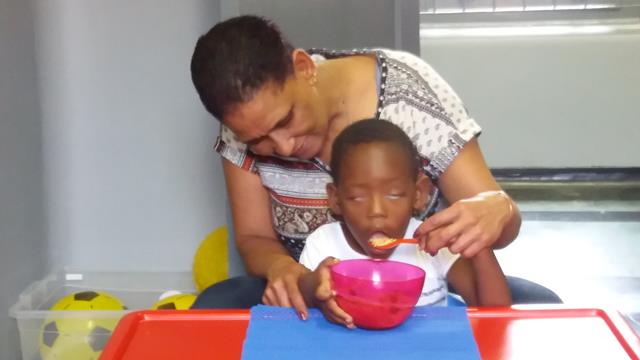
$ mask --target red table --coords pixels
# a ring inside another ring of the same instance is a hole
[[[491,359],[640,359],[640,339],[617,312],[596,309],[540,308],[468,308],[469,318],[482,358]],[[239,359],[249,320],[249,310],[192,310],[188,311],[141,311],[128,314],[121,320],[102,355],[101,360],[158,359]]]

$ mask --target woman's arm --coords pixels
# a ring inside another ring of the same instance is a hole
[[[506,279],[492,250],[485,248],[472,258],[468,259],[461,257],[456,261],[449,271],[447,279],[457,293],[461,295],[465,301],[469,306],[511,306],[511,298]]]
[[[236,166],[227,160],[223,158],[223,168],[231,209],[236,246],[248,272],[267,279],[267,286],[263,298],[264,304],[293,307],[299,312],[307,313],[304,300],[298,288],[298,277],[310,271],[295,261],[277,239],[271,220],[271,212],[268,192],[263,186],[258,175],[242,169]]]
[[[477,140],[474,138],[466,144],[455,159],[439,179],[437,185],[451,206],[429,217],[415,232],[415,237],[420,239],[423,247],[427,252],[434,253],[442,247],[449,247],[452,252],[461,253],[466,257],[471,258],[483,248],[503,248],[512,242],[518,234],[521,222],[520,214],[516,205],[509,196],[497,194],[480,198],[473,198],[478,194],[483,192],[501,189],[489,170],[485,162]]]

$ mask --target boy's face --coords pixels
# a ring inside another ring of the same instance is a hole
[[[369,242],[372,237],[379,236],[403,238],[414,208],[421,208],[426,199],[428,180],[422,176],[418,182],[412,177],[411,164],[405,151],[395,144],[383,142],[374,142],[357,145],[349,149],[341,163],[341,175],[338,183],[326,186],[332,211],[343,218],[345,235],[354,249],[371,257],[378,258],[386,258],[392,253],[393,249],[382,250],[373,248]]]

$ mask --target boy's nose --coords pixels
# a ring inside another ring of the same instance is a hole
[[[386,208],[385,203],[382,196],[372,196],[371,204],[369,214],[372,217],[382,217],[386,216]]]

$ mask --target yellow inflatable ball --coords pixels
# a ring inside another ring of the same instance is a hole
[[[49,309],[53,311],[43,322],[39,339],[40,352],[43,360],[64,359],[90,360],[98,359],[108,340],[116,326],[122,314],[109,312],[93,311],[100,310],[121,311],[126,309],[123,303],[115,297],[105,292],[83,291],[70,294],[60,299]]]
[[[155,303],[152,307],[152,310],[188,310],[192,305],[196,299],[196,295],[188,293],[182,293],[163,298]]]
[[[195,254],[192,269],[194,282],[197,290],[200,292],[212,285],[228,278],[228,231],[225,225],[217,228],[202,240]]]

